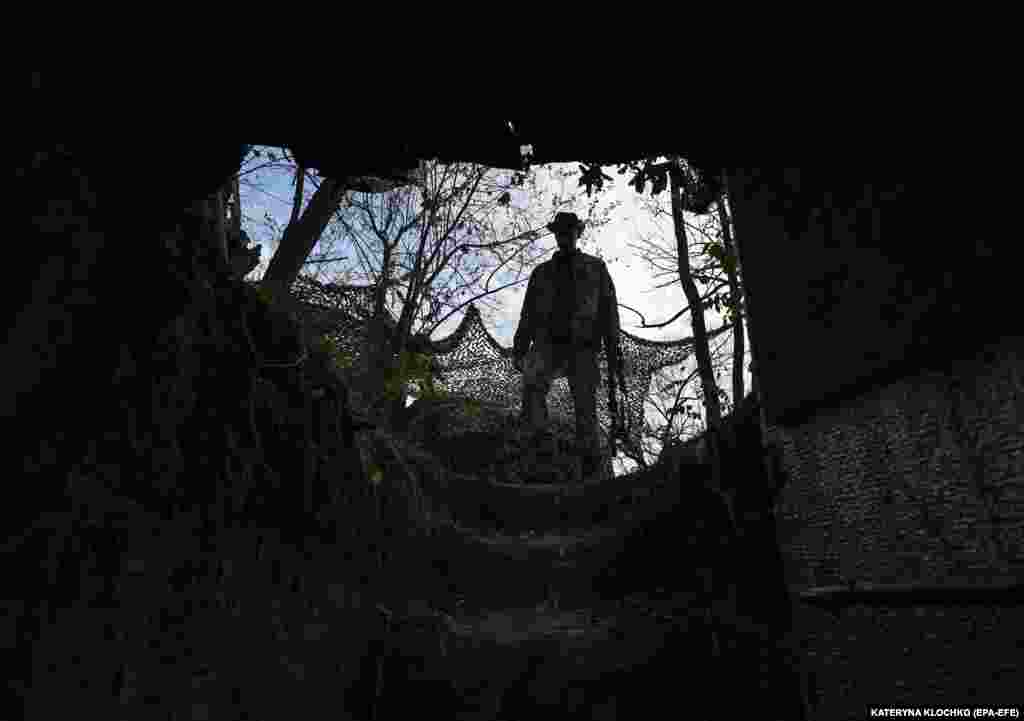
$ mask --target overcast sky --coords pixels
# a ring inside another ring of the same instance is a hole
[[[649,323],[662,322],[676,313],[685,303],[683,292],[677,283],[665,288],[653,289],[665,279],[654,280],[652,269],[626,244],[638,242],[639,233],[649,235],[659,230],[640,204],[640,196],[626,184],[625,178],[609,172],[616,179],[611,189],[601,193],[601,206],[620,202],[612,212],[612,222],[602,228],[586,230],[579,246],[583,251],[603,255],[616,288],[619,301],[640,311]],[[263,171],[250,176],[262,185],[262,190],[243,189],[245,212],[249,221],[245,227],[254,241],[263,245],[261,265],[254,274],[259,275],[276,249],[276,238],[260,221],[268,212],[282,229],[287,223],[291,209],[293,189],[288,173]],[[502,306],[488,330],[504,345],[511,346],[525,293],[525,283],[517,291],[511,288],[490,296]],[[659,340],[675,339],[691,335],[688,314],[663,329],[639,329],[640,320],[634,312],[619,308],[623,329],[640,337]],[[433,337],[443,337],[455,329],[463,314],[461,310],[439,327]],[[586,194],[579,188],[581,200],[573,209],[582,217],[586,217]],[[542,248],[553,251],[557,246],[553,234],[540,240]],[[708,315],[709,327],[717,327],[722,320],[712,312]],[[576,164],[544,166],[539,172],[565,167],[574,169]],[[576,191],[575,178],[566,181],[566,190]],[[344,248],[336,249],[342,255],[353,255]],[[671,227],[666,225],[660,232],[671,233]]]
[[[599,194],[601,207],[618,204],[611,212],[611,222],[599,229],[587,228],[579,244],[581,250],[604,257],[616,288],[619,302],[634,308],[643,314],[649,324],[666,321],[687,303],[678,281],[658,290],[653,287],[665,283],[666,278],[654,279],[654,271],[628,244],[638,244],[640,235],[664,234],[671,239],[671,224],[663,220],[660,228],[641,205],[641,197],[627,183],[627,176],[619,176],[607,167],[604,171],[615,179],[612,185]],[[276,248],[276,239],[269,226],[260,220],[268,213],[282,230],[287,225],[294,191],[291,174],[279,170],[255,172],[248,177],[260,184],[260,190],[243,187],[243,209],[246,215],[246,229],[253,241],[263,245],[261,264],[253,274],[259,277]],[[503,346],[511,347],[527,286],[523,284],[491,295],[499,307],[487,323],[488,329]],[[620,318],[623,329],[636,336],[656,340],[672,340],[692,336],[688,313],[666,327],[655,329],[639,328],[640,318],[633,312],[620,306]],[[577,163],[547,166],[536,169],[552,192],[566,191],[578,193],[577,203],[571,209],[585,219],[589,202],[583,189],[576,186],[576,178],[560,181],[553,178],[558,168],[576,169]],[[460,310],[433,333],[434,338],[445,337],[456,328],[465,312]],[[717,328],[723,321],[713,310],[706,315],[708,328]],[[539,241],[543,249],[553,251],[557,246],[554,236],[548,235]],[[334,247],[331,254],[355,257],[348,247]],[[513,203],[524,202],[524,194],[513,198]],[[649,408],[648,417],[654,422],[657,418]],[[725,390],[731,389],[727,380],[723,377]],[[667,204],[668,191],[660,196]],[[307,187],[307,199],[312,189]]]

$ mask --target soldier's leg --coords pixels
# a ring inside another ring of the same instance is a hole
[[[601,456],[596,411],[596,397],[600,376],[596,352],[588,349],[580,349],[575,353],[574,362],[569,378],[574,400],[577,444],[585,463],[584,473],[592,473],[599,464]]]
[[[546,428],[548,419],[546,399],[554,376],[554,362],[552,350],[548,345],[535,343],[525,357],[523,375],[523,398],[521,419],[524,431],[536,433]]]

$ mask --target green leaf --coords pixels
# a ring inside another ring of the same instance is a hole
[[[725,250],[723,246],[713,243],[709,243],[707,246],[707,253],[717,260],[724,261],[725,255]]]
[[[668,174],[666,170],[662,170],[653,177],[651,194],[652,196],[657,195],[666,189],[668,181]]]
[[[634,186],[637,193],[643,193],[646,183],[646,177],[643,170],[639,170],[630,182],[630,185]]]

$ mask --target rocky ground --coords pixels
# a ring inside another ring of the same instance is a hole
[[[448,507],[452,522],[435,534],[429,558],[444,580],[445,593],[431,601],[382,610],[390,620],[390,641],[380,664],[373,702],[375,718],[405,718],[410,704],[440,718],[506,720],[556,717],[562,719],[628,719],[670,715],[691,718],[715,718],[739,708],[734,689],[769,679],[775,671],[751,672],[741,684],[735,679],[740,647],[770,649],[771,641],[758,638],[758,629],[724,629],[712,612],[711,559],[696,560],[707,548],[707,534],[689,533],[676,516],[665,522],[665,509],[678,508],[678,486],[660,483],[652,476],[594,479],[582,484],[512,484],[469,478],[436,499]],[[763,708],[761,718],[788,718]]]

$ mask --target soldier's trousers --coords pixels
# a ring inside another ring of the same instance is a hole
[[[524,426],[535,431],[545,429],[548,417],[546,401],[552,381],[558,377],[567,377],[573,395],[574,403],[577,442],[581,450],[591,455],[598,455],[599,445],[596,409],[596,397],[600,376],[596,349],[581,348],[566,344],[542,342],[534,344],[525,357],[523,379],[523,418]]]

